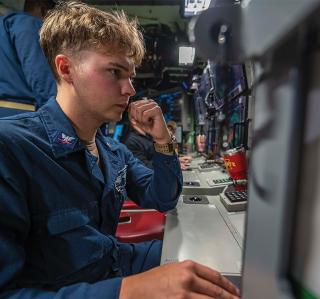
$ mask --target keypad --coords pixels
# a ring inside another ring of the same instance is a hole
[[[213,179],[213,183],[216,184],[221,184],[228,183],[232,181],[230,178],[225,178],[221,179]]]
[[[247,201],[247,191],[231,191],[229,192],[225,192],[226,197],[232,202],[236,202]]]
[[[206,163],[208,162],[201,164],[198,166],[202,169],[205,169],[214,167],[215,165],[215,163]]]

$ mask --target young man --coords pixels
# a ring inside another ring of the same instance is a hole
[[[41,106],[52,96],[56,96],[56,84],[51,70],[39,44],[39,33],[42,23],[42,19],[49,9],[53,8],[55,4],[53,0],[26,0],[24,6],[24,12],[11,12],[0,18],[0,63],[1,67],[0,76],[0,117],[12,115],[28,111],[33,111]]]
[[[153,137],[158,146],[154,161],[154,171],[148,169],[135,159],[125,146],[103,136],[98,129],[104,121],[118,121],[135,91],[131,83],[131,79],[144,54],[142,38],[135,22],[128,21],[124,13],[106,13],[77,2],[67,2],[56,7],[46,19],[40,33],[42,46],[58,82],[58,94],[36,112],[0,120],[0,276],[1,298],[47,298],[98,299],[106,298],[135,299],[148,298],[209,298],[238,299],[235,287],[215,271],[190,261],[159,266],[161,245],[159,241],[136,244],[121,244],[114,238],[122,203],[128,196],[141,206],[166,211],[175,207],[181,188],[181,172],[176,154],[170,150],[171,140],[160,109],[153,101],[149,100],[134,103],[130,108],[131,121]]]

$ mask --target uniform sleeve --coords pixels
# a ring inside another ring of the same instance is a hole
[[[22,68],[27,83],[30,87],[34,95],[38,107],[42,106],[50,97],[55,96],[57,92],[56,87],[56,83],[50,67],[40,46],[39,39],[39,33],[42,23],[41,21],[34,17],[23,15],[12,25],[10,34],[16,50],[16,52]]]
[[[130,151],[126,149],[127,163],[128,167],[127,180],[127,190],[129,198],[134,201],[140,206],[146,208],[153,208],[163,212],[173,209],[176,205],[180,194],[182,190],[182,174],[179,160],[176,155],[169,156],[155,152],[153,158],[153,170],[149,169],[143,165],[140,161],[136,159]]]
[[[55,292],[32,288],[26,288],[11,290],[6,292],[0,293],[0,298],[3,299],[63,299],[86,299],[90,298],[101,299],[118,299],[119,297],[120,289],[122,278],[115,278],[112,279],[101,281],[93,284],[83,283],[76,284],[61,288],[61,289]]]
[[[67,286],[55,291],[48,291],[38,288],[20,288],[19,275],[25,265],[25,253],[24,244],[27,239],[30,229],[30,220],[26,195],[27,193],[27,186],[26,177],[16,160],[10,155],[10,151],[6,149],[4,143],[0,140],[0,242],[0,298],[5,299],[54,299],[85,299],[89,298],[102,299],[110,298],[115,299],[119,297],[122,278],[116,278],[99,281],[93,284],[85,283],[79,283]]]

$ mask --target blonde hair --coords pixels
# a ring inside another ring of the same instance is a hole
[[[40,31],[40,44],[58,82],[60,81],[55,67],[55,58],[58,54],[73,55],[77,55],[79,51],[91,49],[97,50],[111,55],[116,54],[121,54],[131,58],[136,66],[139,66],[145,53],[145,47],[142,34],[138,28],[137,19],[129,20],[127,16],[122,10],[110,12],[106,12],[102,11],[78,1],[61,2],[57,4],[55,8],[49,12]]]

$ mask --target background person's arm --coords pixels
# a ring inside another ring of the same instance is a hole
[[[39,43],[39,33],[42,23],[40,19],[26,15],[21,14],[17,20],[14,23],[11,29],[12,41],[15,45],[17,56],[20,62],[26,81],[33,93],[38,107],[42,106],[50,97],[55,96],[57,92],[55,79]]]

